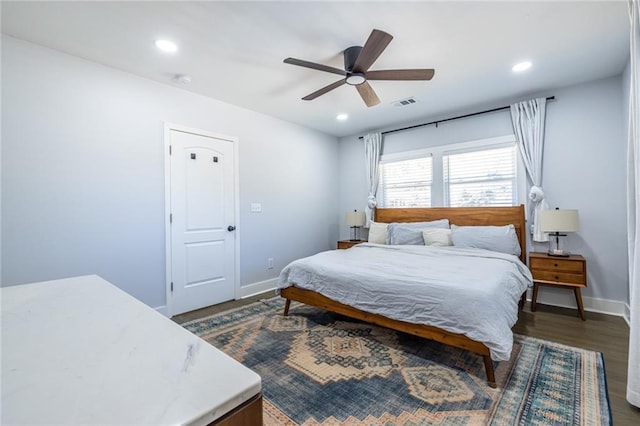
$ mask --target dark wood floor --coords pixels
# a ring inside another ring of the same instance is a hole
[[[519,319],[513,329],[515,333],[543,339],[602,352],[604,357],[608,384],[609,396],[615,425],[640,425],[640,410],[626,402],[626,383],[629,330],[624,320],[620,317],[587,312],[587,321],[582,321],[576,310],[560,308],[539,304],[535,313],[530,311],[529,302],[520,314]],[[206,316],[274,296],[273,291],[241,300],[228,302],[174,317],[174,321],[181,323]]]

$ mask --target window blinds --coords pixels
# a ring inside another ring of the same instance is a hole
[[[444,154],[443,159],[445,205],[453,207],[486,206],[509,206],[517,203],[516,184],[516,155],[515,144],[508,147],[469,152]]]
[[[385,163],[381,164],[381,173],[382,203],[381,207],[431,207],[432,165],[432,156]]]

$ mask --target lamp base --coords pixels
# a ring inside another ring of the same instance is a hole
[[[549,242],[549,249],[547,253],[549,256],[556,257],[569,257],[570,253],[565,250],[566,241],[559,237],[566,237],[568,234],[563,234],[559,232],[557,232],[548,235],[555,237],[555,245],[553,242],[554,241],[552,238]]]
[[[360,241],[359,230],[360,227],[358,226],[352,226],[351,228],[352,232],[352,236],[350,239],[350,241]]]
[[[550,250],[547,252],[548,256],[557,257],[570,257],[570,253],[562,250]]]

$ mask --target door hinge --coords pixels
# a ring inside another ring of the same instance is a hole
[[[171,282],[170,285],[171,292],[173,292],[173,282]]]
[[[172,223],[172,215],[170,212],[170,223]]]
[[[173,146],[169,145],[169,155],[173,154],[172,153],[172,147]]]

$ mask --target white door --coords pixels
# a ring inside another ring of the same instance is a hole
[[[211,136],[169,129],[170,159],[169,164],[170,208],[170,248],[168,252],[170,259],[170,272],[168,293],[170,314],[174,315],[234,299],[235,295],[235,193],[234,182],[235,152],[234,141]]]

